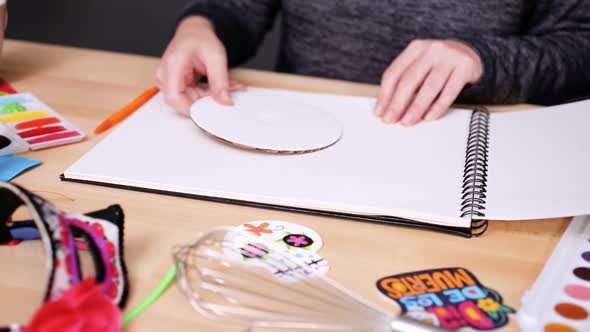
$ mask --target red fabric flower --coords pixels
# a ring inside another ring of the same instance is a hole
[[[103,290],[101,286],[96,284],[93,278],[89,278],[74,286],[65,292],[60,298],[45,303],[35,314],[31,322],[24,330],[24,332],[51,332],[55,331],[64,332],[117,332],[121,330],[122,323],[121,310],[102,293]]]

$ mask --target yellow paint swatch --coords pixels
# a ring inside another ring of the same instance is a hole
[[[33,111],[31,112],[23,112],[17,113],[7,116],[2,117],[1,116],[0,121],[7,123],[25,120],[37,118],[47,116],[50,114],[48,111]]]

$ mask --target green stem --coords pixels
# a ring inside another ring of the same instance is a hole
[[[148,309],[159,297],[163,295],[173,282],[176,274],[176,265],[174,264],[170,269],[166,275],[159,284],[146,299],[137,306],[130,311],[125,314],[123,318],[123,326],[125,326],[131,321],[139,315]]]

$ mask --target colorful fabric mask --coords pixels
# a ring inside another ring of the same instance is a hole
[[[8,244],[16,238],[25,240],[40,237],[46,254],[49,276],[44,301],[46,303],[57,300],[67,291],[82,282],[87,277],[82,274],[78,248],[83,247],[91,253],[95,274],[93,278],[103,294],[121,309],[125,306],[128,294],[128,282],[123,252],[123,212],[120,206],[114,205],[102,210],[83,215],[63,212],[40,197],[14,184],[0,182],[0,244]],[[10,218],[16,209],[24,204],[30,211],[33,221],[11,222]],[[0,330],[1,331],[19,331],[18,326],[14,325]]]

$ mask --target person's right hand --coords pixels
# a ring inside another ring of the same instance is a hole
[[[201,17],[189,17],[180,23],[172,40],[168,46],[156,71],[156,76],[167,103],[178,111],[188,115],[191,104],[199,98],[210,95],[220,104],[229,105],[233,104],[229,92],[244,89],[244,85],[229,80],[226,50],[216,35],[213,27],[208,19]],[[202,76],[207,76],[208,86],[202,85],[198,83]]]

